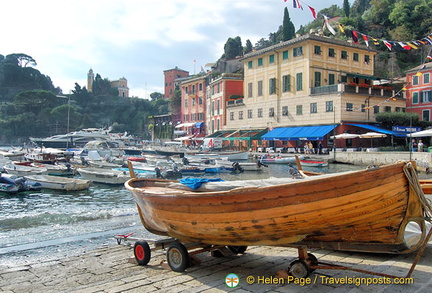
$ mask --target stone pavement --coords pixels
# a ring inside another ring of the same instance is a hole
[[[391,279],[345,270],[317,270],[301,282],[311,282],[311,284],[297,284],[290,282],[283,274],[291,261],[297,257],[297,250],[292,248],[274,247],[249,247],[245,254],[218,258],[211,256],[208,252],[197,255],[202,263],[189,268],[183,273],[171,271],[164,262],[166,252],[162,250],[152,251],[152,258],[147,266],[140,266],[134,263],[133,250],[129,245],[114,245],[102,248],[86,254],[44,263],[39,263],[13,268],[5,268],[0,265],[0,292],[78,292],[82,293],[101,292],[246,292],[353,292],[432,292],[432,242],[429,242],[413,274],[411,279]],[[416,255],[391,255],[339,252],[323,250],[313,250],[314,255],[322,262],[338,264],[375,272],[405,277]],[[225,284],[225,279],[230,272],[239,276],[239,285],[232,289]],[[366,282],[382,282],[383,284],[366,284]],[[273,278],[277,275],[282,277],[279,279]]]

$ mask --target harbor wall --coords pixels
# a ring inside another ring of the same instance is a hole
[[[329,161],[337,162],[342,163],[347,163],[357,165],[381,165],[393,163],[399,161],[407,161],[412,160],[416,162],[418,167],[419,171],[429,172],[429,170],[432,171],[432,153],[426,152],[359,152],[336,152],[330,152],[328,156]]]

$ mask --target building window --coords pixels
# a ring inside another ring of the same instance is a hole
[[[274,55],[273,54],[269,56],[269,61],[270,65],[272,63],[274,63],[275,59],[274,60]]]
[[[418,85],[419,83],[419,77],[415,75],[413,75],[412,78],[412,84],[414,85]]]
[[[270,95],[275,94],[276,94],[276,78],[272,78],[270,79],[269,80],[269,93]]]
[[[187,122],[189,121],[189,115],[187,114],[185,115],[184,116],[184,121]]]
[[[274,108],[269,108],[269,117],[273,117],[275,115],[274,110]]]
[[[297,91],[301,91],[302,89],[302,73],[297,73],[296,76],[296,89]]]
[[[353,61],[359,61],[359,54],[357,53],[353,53]]]
[[[374,111],[374,114],[378,114],[380,112],[379,109],[381,107],[377,106],[375,106],[373,107]]]
[[[219,116],[220,112],[220,107],[221,109],[220,104],[221,102],[218,98],[217,103],[217,113]]]
[[[341,59],[348,59],[348,55],[347,51],[342,51],[341,54]]]
[[[230,112],[230,120],[233,121],[234,119],[234,112]]]
[[[282,116],[288,116],[288,106],[283,106],[282,109]]]
[[[262,108],[258,108],[257,111],[257,117],[260,117],[261,118],[263,113],[263,109]]]
[[[288,92],[292,89],[289,88],[291,87],[290,82],[290,75],[284,75],[282,78],[282,91],[284,92]]]
[[[401,107],[395,107],[395,112],[402,112],[402,111]]]
[[[287,60],[289,55],[288,52],[288,50],[284,51],[282,53],[283,60]]]
[[[192,85],[192,94],[195,94],[195,85]]]
[[[369,64],[370,62],[370,56],[369,55],[365,55],[364,58],[364,62],[365,64]]]
[[[243,120],[243,111],[239,111],[239,120]]]
[[[310,103],[310,113],[317,113],[317,103]]]
[[[346,103],[346,111],[353,111],[353,103]]]
[[[428,103],[432,101],[431,98],[431,91],[425,91],[421,92],[421,99],[422,103]]]
[[[425,73],[423,76],[423,84],[426,84],[430,83],[430,73]]]
[[[258,81],[258,96],[262,96],[263,94],[263,81]]]
[[[188,99],[185,99],[185,103],[184,104],[187,109],[188,106]]]
[[[294,48],[293,51],[293,55],[294,57],[301,56],[302,54],[302,47],[296,47],[298,48]]]
[[[329,85],[331,85],[335,84],[335,75],[333,74],[329,74]]]
[[[417,92],[413,92],[412,95],[412,103],[414,104],[418,104],[419,102],[419,93]]]
[[[249,119],[253,118],[253,110],[249,109],[248,112],[248,117]]]
[[[204,113],[198,113],[198,120],[200,121],[204,120]]]
[[[333,112],[333,101],[326,101],[326,112]]]
[[[195,106],[196,98],[192,98],[192,106]]]
[[[425,121],[430,121],[430,110],[423,110],[422,113],[422,120]]]
[[[211,103],[211,115],[214,116],[215,112],[215,104],[213,100]]]
[[[249,98],[252,97],[253,91],[253,85],[252,83],[248,83],[248,96]]]
[[[263,60],[264,59],[260,58],[258,60],[258,66],[263,66]]]
[[[199,85],[199,91],[202,91],[203,90],[203,86],[201,82]]]
[[[321,85],[321,72],[316,72],[314,73],[315,77],[315,81],[314,86],[316,87],[320,87]]]
[[[321,55],[321,47],[316,45],[314,47],[314,54],[319,55]]]
[[[296,108],[296,115],[302,115],[302,105],[297,105]]]
[[[252,69],[253,67],[253,61],[249,61],[248,64],[248,69]]]
[[[203,98],[201,97],[199,97],[199,105],[202,105],[203,103]]]
[[[335,51],[335,49],[333,48],[329,48],[329,55],[327,56],[331,57],[335,57],[336,56]]]
[[[384,112],[391,112],[391,107],[389,106],[385,106],[384,108]]]

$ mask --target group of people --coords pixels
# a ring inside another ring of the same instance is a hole
[[[418,152],[422,152],[423,151],[424,143],[423,144],[422,140],[419,140],[417,144],[416,139],[413,139],[412,142],[412,151],[416,151],[417,150]]]
[[[304,154],[322,154],[323,152],[323,145],[321,141],[319,141],[317,146],[314,146],[312,142],[310,141],[306,141],[304,145]]]

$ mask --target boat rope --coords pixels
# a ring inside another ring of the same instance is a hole
[[[409,162],[404,165],[403,170],[408,180],[410,185],[419,199],[422,204],[424,209],[425,215],[428,221],[431,221],[432,215],[432,209],[431,205],[429,201],[424,194],[420,184],[419,181],[417,173],[412,163],[413,162]]]

